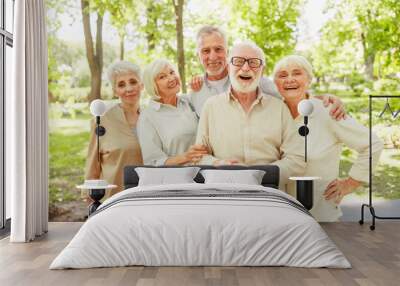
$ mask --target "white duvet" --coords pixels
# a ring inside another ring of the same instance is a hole
[[[208,188],[220,191],[257,190],[276,194],[298,202],[279,190],[253,185],[211,184],[181,184],[176,185],[137,187],[126,190],[105,201],[100,207],[98,213],[89,218],[72,240],[50,265],[50,269],[103,267],[136,265],[157,266],[271,266],[316,267],[349,268],[350,264],[316,221],[308,214],[290,205],[279,201],[240,197],[183,197],[124,200],[114,204],[115,201],[136,192],[179,190],[206,192]]]

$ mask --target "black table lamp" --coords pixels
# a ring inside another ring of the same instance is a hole
[[[304,159],[305,157],[305,162],[307,162],[307,136],[309,133],[309,128],[307,127],[308,121],[308,116],[312,114],[314,107],[311,101],[307,99],[303,99],[305,100],[300,101],[297,108],[300,115],[304,116],[304,125],[300,127],[298,131],[301,136],[305,137],[305,154]]]
[[[98,160],[100,163],[100,158],[99,141],[99,137],[104,135],[106,131],[104,127],[100,125],[100,116],[101,116],[105,113],[106,109],[106,105],[105,104],[102,100],[98,99],[91,101],[90,107],[90,111],[92,115],[96,117],[96,127],[95,131],[97,138],[97,148]]]
[[[296,196],[298,201],[300,201],[309,211],[313,206],[313,181],[319,179],[319,177],[290,177],[289,179],[296,181]],[[308,121],[308,116],[312,114],[314,107],[312,103],[309,99],[303,99],[298,105],[298,111],[300,115],[304,116],[304,125],[300,127],[298,131],[300,135],[305,138],[305,148],[304,157],[306,163],[307,161],[307,136],[309,133],[309,128],[307,127]]]

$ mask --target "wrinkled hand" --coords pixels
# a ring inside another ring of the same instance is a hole
[[[190,88],[195,92],[199,91],[201,88],[203,84],[203,77],[201,76],[195,76],[191,79],[190,84]]]
[[[328,107],[331,103],[332,105],[330,109],[330,116],[334,119],[338,121],[344,119],[346,119],[346,113],[344,103],[336,96],[328,94],[324,95],[318,96],[315,96],[315,97],[322,100],[325,107]]]
[[[207,147],[204,145],[199,144],[195,144],[195,145],[190,146],[187,152],[184,153],[184,155],[188,163],[189,162],[196,163],[201,160],[201,158],[209,153]]]
[[[215,161],[213,165],[216,166],[228,165],[232,165],[239,164],[239,161],[235,159],[221,159],[216,161]]]
[[[334,199],[335,204],[340,204],[344,196],[352,192],[358,187],[362,184],[361,183],[351,178],[346,178],[348,179],[336,179],[329,183],[324,193],[325,200],[329,200]]]

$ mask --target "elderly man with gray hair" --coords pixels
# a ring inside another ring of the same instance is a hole
[[[272,164],[279,166],[280,170],[280,181],[282,186],[286,183],[289,176],[298,175],[304,171],[305,165],[301,138],[297,133],[296,126],[286,105],[282,100],[271,96],[266,96],[259,87],[259,83],[264,68],[265,58],[263,51],[256,45],[250,42],[235,44],[230,52],[228,70],[231,84],[227,91],[208,99],[203,108],[200,118],[196,140],[196,144],[203,144],[207,146],[210,155],[206,155],[201,159],[200,164],[212,164],[216,165],[227,164],[243,164],[247,165]]]

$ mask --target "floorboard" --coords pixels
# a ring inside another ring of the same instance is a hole
[[[50,223],[48,233],[31,243],[10,243],[8,238],[0,239],[0,285],[4,286],[31,285],[71,286],[78,285],[124,285],[147,286],[179,286],[183,285],[204,286],[214,286],[218,285],[235,286],[297,285],[312,286],[326,285],[367,286],[396,286],[400,285],[398,277],[400,270],[400,222],[396,221],[378,223],[375,231],[370,231],[368,224],[361,226],[353,222],[327,223],[321,225],[331,238],[343,252],[352,264],[353,269],[315,269],[280,267],[132,267],[107,268],[78,270],[48,270],[50,263],[66,245],[80,228],[83,223]]]

